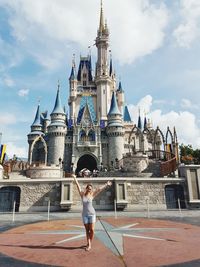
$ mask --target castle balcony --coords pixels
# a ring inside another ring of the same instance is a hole
[[[78,150],[81,151],[85,149],[86,148],[90,148],[91,151],[93,151],[98,147],[98,143],[95,141],[81,141],[77,142],[77,146],[76,144]]]

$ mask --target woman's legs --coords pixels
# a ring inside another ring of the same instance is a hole
[[[95,223],[90,223],[89,226],[89,237],[92,242],[94,235],[94,233]]]
[[[89,232],[89,224],[84,224],[86,232],[87,246],[88,248],[89,244],[89,237],[90,239]]]
[[[87,250],[90,250],[91,249],[91,245],[94,235],[94,231],[95,223],[92,223],[88,224],[89,228],[88,226],[89,231],[89,235],[88,244]]]
[[[97,216],[93,215],[88,217],[84,217],[84,219],[83,219],[86,232],[87,246],[86,250],[90,250],[91,248],[91,243],[94,237],[94,232],[96,217]]]

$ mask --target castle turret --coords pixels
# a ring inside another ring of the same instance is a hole
[[[97,116],[99,120],[107,120],[107,116],[110,104],[111,96],[111,90],[113,82],[113,80],[111,76],[110,78],[109,72],[108,55],[109,37],[109,33],[107,25],[108,24],[104,22],[103,12],[102,1],[101,3],[101,7],[100,18],[99,27],[97,33],[96,41],[97,53],[96,74],[97,96],[97,104],[98,102],[97,111]]]
[[[132,122],[131,117],[127,106],[126,104],[124,108],[123,121],[126,122],[131,123]]]
[[[137,126],[141,131],[142,129],[142,123],[140,113],[140,108],[139,110],[138,122]]]
[[[51,119],[51,123],[48,127],[48,163],[53,164],[59,164],[59,162],[63,161],[64,157],[65,142],[65,138],[67,130],[66,123],[66,115],[63,109],[60,98],[60,95],[59,84],[58,87],[56,99],[54,108],[51,114],[50,115]]]
[[[41,118],[40,115],[41,117],[40,109],[40,105],[39,103],[36,111],[36,113],[35,118],[31,126],[31,131],[28,135],[29,150],[28,155],[28,160],[30,163],[31,153],[33,153],[32,158],[35,159],[36,159],[36,155],[34,155],[34,151],[31,152],[31,146],[34,140],[39,136],[43,136],[44,134],[42,130]]]
[[[72,119],[73,121],[75,114],[75,103],[77,96],[77,79],[76,72],[75,61],[73,58],[71,73],[69,79],[69,98],[68,102],[70,111],[70,119]]]
[[[117,96],[118,104],[121,114],[123,112],[124,102],[124,91],[123,91],[121,82],[120,80],[119,85],[117,91]]]
[[[115,97],[115,92],[113,92],[111,101],[110,110],[108,114],[108,118],[107,133],[109,140],[109,164],[112,166],[116,161],[116,159],[119,160],[123,157],[124,149],[124,128],[122,122],[122,116],[117,104],[116,95]]]
[[[148,127],[147,126],[147,118],[145,113],[144,120],[144,129],[145,131]]]
[[[48,111],[44,111],[46,112],[42,112],[41,115],[42,127],[44,134],[47,134],[47,129],[50,123],[50,119],[48,115]]]

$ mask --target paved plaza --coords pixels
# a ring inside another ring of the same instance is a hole
[[[50,213],[49,222],[47,213],[23,214],[18,212],[13,218],[13,214],[0,214],[0,266],[4,267],[11,266],[15,267],[22,266],[32,267],[33,266],[67,266],[71,267],[82,266],[110,267],[127,266],[127,267],[138,266],[200,266],[199,242],[200,240],[200,210],[184,210],[180,211],[174,210],[175,211],[139,212],[119,212],[115,214],[112,212],[98,212],[94,238],[92,250],[88,252],[85,249],[85,232],[81,220],[80,213],[65,212],[59,213]]]

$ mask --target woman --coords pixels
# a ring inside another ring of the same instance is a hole
[[[93,198],[107,187],[112,185],[113,184],[109,181],[103,186],[93,191],[93,188],[91,184],[88,184],[84,192],[82,191],[80,186],[77,180],[75,175],[73,175],[73,177],[78,189],[78,191],[82,199],[83,207],[82,213],[82,217],[86,232],[86,236],[87,242],[86,250],[88,251],[91,249],[91,245],[94,235],[94,230],[96,219],[96,214],[94,209],[92,203]]]

